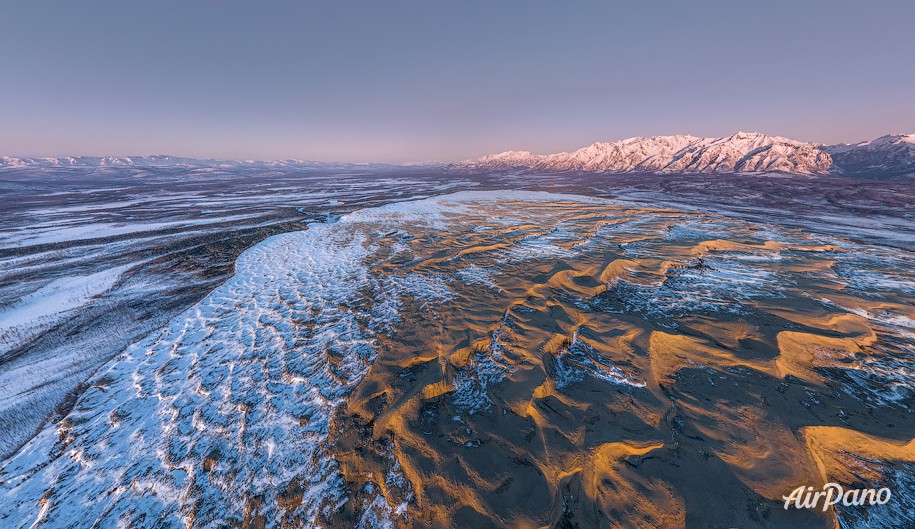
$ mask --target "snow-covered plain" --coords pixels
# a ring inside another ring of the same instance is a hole
[[[124,265],[83,276],[79,275],[56,279],[38,290],[25,296],[16,304],[0,313],[0,337],[4,337],[0,343],[0,356],[8,351],[3,349],[3,344],[10,344],[14,341],[6,337],[15,334],[39,333],[47,327],[52,325],[69,312],[81,306],[94,297],[103,294],[113,286],[123,273],[130,269],[133,265]]]
[[[177,166],[164,159],[163,166],[69,166],[68,162],[51,166],[4,167],[0,189],[0,341],[0,456],[7,455],[32,436],[44,421],[60,419],[93,371],[129,344],[165,324],[172,317],[227,279],[233,270],[235,258],[244,249],[273,234],[301,229],[304,223],[351,208],[470,185],[461,179],[418,181],[412,176],[394,181],[383,172],[363,177],[339,177],[335,173],[297,165],[293,174],[265,173],[263,167],[230,170],[206,165]],[[73,288],[65,293],[61,290],[65,284]]]

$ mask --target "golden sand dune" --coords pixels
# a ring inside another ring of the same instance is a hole
[[[379,263],[380,274],[401,275],[408,271],[468,279],[449,284],[455,295],[430,304],[421,291],[404,296],[401,312],[413,315],[381,342],[381,354],[336,419],[341,463],[354,491],[374,482],[391,504],[405,503],[408,513],[394,524],[436,527],[835,527],[837,513],[784,511],[781,498],[799,483],[819,484],[842,443],[857,443],[885,457],[909,458],[909,445],[894,448],[839,422],[873,431],[899,411],[897,403],[878,413],[848,393],[837,392],[833,373],[860,373],[862,358],[879,358],[882,332],[868,316],[847,311],[912,313],[899,300],[864,300],[839,292],[845,287],[834,269],[855,253],[795,232],[778,241],[757,238],[755,227],[708,217],[694,217],[683,232],[683,215],[667,210],[624,210],[561,201],[547,204],[505,203],[484,214],[501,222],[425,233],[408,240],[399,265]],[[395,468],[406,485],[394,489],[384,483]],[[915,433],[915,420],[903,419],[903,430]],[[525,223],[526,214],[538,217],[537,223]],[[371,432],[369,441],[351,432]],[[474,275],[460,275],[470,265]]]
[[[784,331],[778,334],[778,343],[781,354],[775,362],[780,376],[792,375],[807,380],[823,380],[820,376],[816,374],[815,369],[819,367],[840,367],[848,363],[861,353],[876,340],[876,334],[868,328],[868,332],[858,333],[842,337],[835,337],[789,331]]]
[[[770,361],[758,361],[739,358],[728,350],[714,345],[709,341],[684,335],[655,331],[651,334],[649,350],[651,361],[651,372],[656,385],[664,385],[672,381],[680,370],[684,368],[701,367],[714,370],[721,370],[729,368],[744,367],[770,374],[776,374],[775,365]]]
[[[880,464],[896,462],[915,463],[915,438],[896,441],[873,436],[845,428],[825,426],[809,426],[801,430],[811,457],[816,464],[820,479],[824,482],[834,481],[847,485],[859,484],[864,479],[879,482],[881,477],[878,471]]]
[[[693,247],[693,253],[699,254],[709,252],[738,252],[753,253],[760,250],[777,251],[786,247],[786,245],[777,241],[766,241],[761,244],[752,244],[740,242],[732,240],[719,240],[713,240],[703,241]]]
[[[599,277],[601,283],[613,283],[619,280],[625,280],[653,284],[659,284],[666,280],[671,269],[685,266],[682,262],[659,259],[615,259],[604,268]]]
[[[669,529],[685,527],[686,512],[682,501],[671,487],[662,481],[644,477],[633,471],[632,466],[636,465],[646,457],[650,457],[652,451],[662,448],[664,444],[635,444],[624,442],[614,442],[601,445],[593,450],[580,469],[580,494],[593,506],[593,510],[584,513],[577,522],[583,527],[609,527],[608,520],[616,520],[614,527],[637,529]],[[575,482],[570,479],[570,486]]]

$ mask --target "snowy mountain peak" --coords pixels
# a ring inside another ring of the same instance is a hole
[[[887,176],[898,176],[915,175],[915,134],[898,134],[883,136],[873,140],[850,144],[840,144],[823,147],[824,151],[830,154],[833,160],[835,172],[852,175],[857,174],[869,174]]]
[[[522,169],[549,171],[723,173],[728,172],[787,172],[809,174],[829,172],[831,157],[814,144],[753,132],[738,132],[730,136],[718,138],[704,138],[688,135],[635,137],[613,142],[599,142],[572,152],[538,155],[523,151],[513,151],[466,161],[462,165],[466,167],[491,170]]]

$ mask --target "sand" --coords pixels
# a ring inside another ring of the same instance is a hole
[[[911,309],[898,294],[851,294],[831,267],[856,253],[797,232],[760,234],[760,226],[703,216],[686,218],[676,210],[640,210],[560,201],[510,210],[542,218],[533,236],[528,226],[467,227],[417,233],[401,261],[381,264],[380,274],[417,273],[449,277],[468,264],[494,270],[497,289],[477,284],[452,285],[461,296],[428,306],[422,298],[404,299],[404,320],[381,342],[379,358],[334,419],[335,451],[352,492],[347,512],[356,517],[367,481],[381,489],[391,505],[407,504],[404,518],[394,518],[395,525],[418,527],[831,527],[890,514],[783,509],[783,496],[802,483],[818,487],[830,479],[860,485],[835,461],[845,449],[878,461],[884,470],[910,462],[914,425],[911,393],[894,393],[891,384],[906,384],[912,367],[883,346],[884,340],[908,340],[905,328],[887,326],[837,305],[905,316]],[[846,373],[863,374],[874,362],[896,363],[897,370],[850,383]],[[326,521],[332,527],[350,527],[355,519],[336,514]],[[405,481],[395,488],[384,479],[396,467]],[[886,483],[887,473],[876,470],[867,483]],[[679,228],[694,228],[695,234],[676,235]],[[524,241],[531,236],[542,248]]]

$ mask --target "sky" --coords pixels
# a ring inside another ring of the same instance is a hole
[[[915,133],[915,42],[912,37],[915,1],[789,1],[652,2],[442,1],[328,2],[202,0],[149,2],[46,0],[0,5],[0,155],[22,156],[167,154],[205,158],[286,159],[362,162],[456,161],[504,150],[555,152],[628,137],[684,133],[721,137],[742,129],[823,143],[854,142],[891,133]]]

